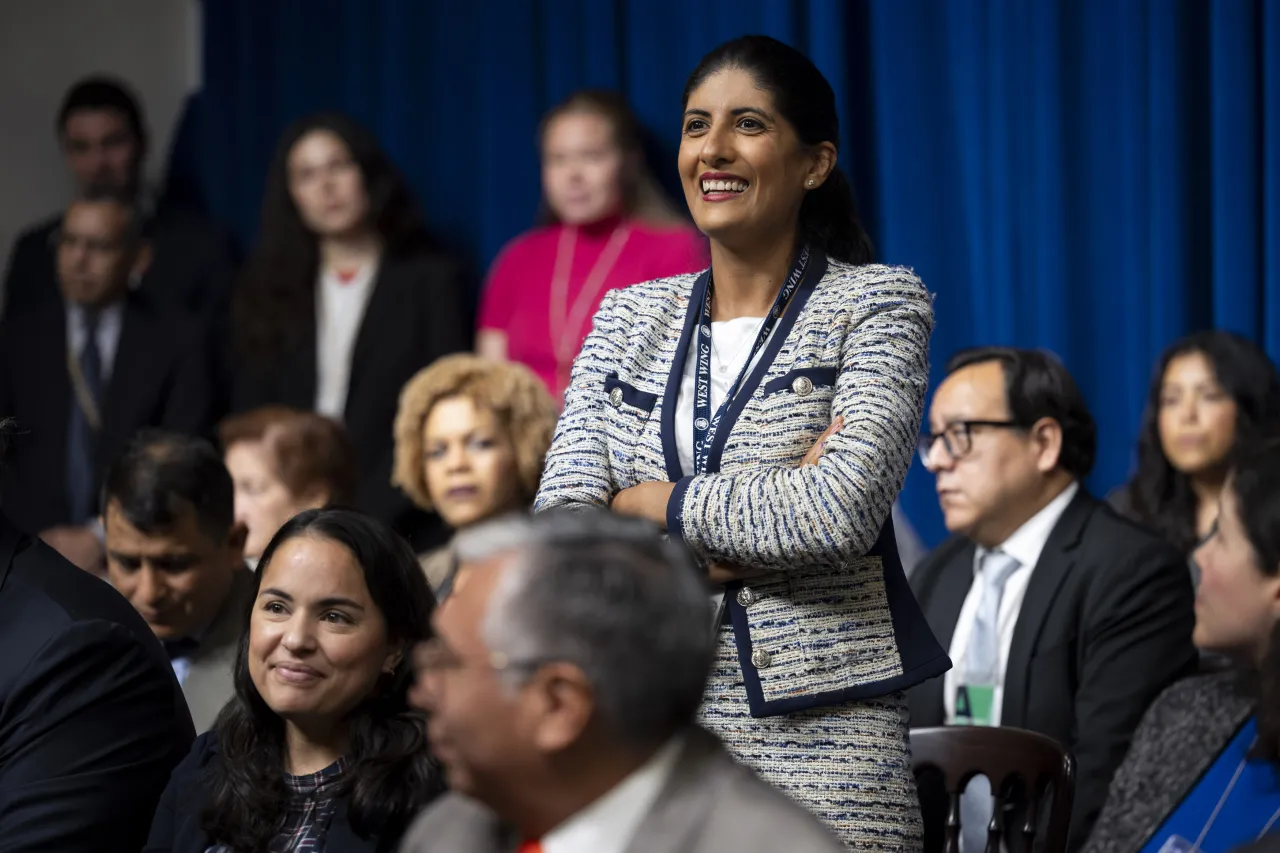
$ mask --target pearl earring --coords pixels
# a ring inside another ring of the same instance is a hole
[[[809,179],[807,182],[807,186],[810,188],[814,187],[815,183],[814,179]]]

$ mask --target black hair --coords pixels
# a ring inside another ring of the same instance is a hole
[[[257,245],[237,283],[233,306],[237,331],[237,349],[253,367],[269,367],[272,357],[298,343],[314,319],[314,290],[320,262],[318,237],[304,224],[290,191],[288,159],[296,143],[314,131],[329,131],[343,142],[361,173],[368,198],[370,224],[377,231],[387,255],[399,255],[435,245],[425,229],[407,183],[370,131],[343,113],[322,112],[296,121],[281,137],[268,172],[261,213]]]
[[[352,510],[330,508],[304,511],[282,526],[264,551],[255,580],[260,585],[278,548],[291,539],[307,535],[335,542],[349,550],[361,568],[372,599],[384,619],[389,640],[406,646],[406,656],[390,674],[383,674],[371,694],[348,715],[350,753],[345,757],[348,765],[338,795],[346,799],[351,826],[361,837],[390,837],[400,834],[418,811],[443,790],[443,776],[427,745],[424,714],[409,707],[408,692],[415,677],[408,650],[431,635],[430,620],[435,604],[419,562],[406,542],[377,520]],[[239,853],[267,849],[282,825],[289,796],[284,782],[286,751],[284,722],[265,702],[249,674],[248,655],[251,616],[247,613],[233,668],[234,695],[214,724],[221,756],[208,766],[210,801],[202,816],[202,826],[212,839]]]
[[[214,542],[224,542],[233,526],[234,512],[233,482],[220,453],[206,440],[169,432],[146,430],[137,434],[112,463],[105,477],[102,495],[103,511],[112,501],[128,522],[143,534],[152,535],[171,530],[186,512],[193,511],[199,528]]]
[[[703,57],[688,79],[681,104],[687,107],[691,94],[711,76],[725,69],[740,69],[752,75],[758,87],[771,95],[776,109],[793,128],[802,143],[808,147],[827,141],[839,148],[839,121],[834,92],[830,84],[809,58],[791,46],[767,36],[749,35],[724,43]],[[861,224],[851,186],[837,165],[821,186],[807,193],[800,209],[799,226],[800,239],[838,261],[853,264],[870,263],[873,255],[872,243]]]
[[[1044,351],[1006,347],[989,346],[961,350],[949,360],[946,370],[948,375],[975,364],[997,362],[1001,365],[1005,381],[1005,395],[1010,418],[1018,427],[1029,428],[1042,418],[1050,418],[1058,423],[1062,431],[1062,446],[1057,466],[1079,480],[1087,477],[1094,465],[1097,444],[1096,425],[1083,396],[1070,373],[1058,358]]]
[[[110,110],[120,113],[125,119],[141,150],[145,152],[149,141],[139,101],[128,84],[115,78],[104,76],[94,76],[80,80],[71,87],[65,95],[57,116],[56,129],[60,136],[65,131],[67,121],[72,113],[83,110]]]
[[[1159,432],[1160,398],[1166,371],[1174,358],[1198,352],[1208,360],[1218,382],[1237,405],[1235,444],[1246,443],[1270,424],[1280,421],[1280,375],[1266,354],[1254,343],[1234,333],[1214,330],[1196,333],[1176,341],[1162,353],[1150,382],[1139,442],[1137,468],[1127,490],[1127,510],[1134,519],[1157,531],[1185,553],[1191,553],[1199,540],[1197,525],[1197,499],[1188,475],[1173,468],[1163,448]]]
[[[1228,486],[1234,494],[1237,511],[1245,536],[1255,556],[1257,570],[1268,577],[1280,576],[1280,431],[1273,425],[1263,433],[1238,444],[1232,455],[1230,476]],[[1253,755],[1280,764],[1280,621],[1271,632],[1267,650],[1253,684],[1252,695],[1257,698],[1258,741],[1253,750]]]

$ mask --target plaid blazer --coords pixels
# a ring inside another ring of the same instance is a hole
[[[682,470],[676,444],[675,408],[709,273],[682,275],[608,292],[575,366],[534,509],[606,505],[622,489],[647,481],[676,482],[668,511],[668,530],[702,556],[767,570],[769,575],[732,585],[726,597],[753,715],[765,716],[887,695],[943,673],[951,663],[925,622],[900,567],[890,514],[916,446],[928,376],[928,341],[933,325],[931,297],[916,275],[901,267],[841,264],[814,253],[802,282],[758,362],[726,412],[710,451],[708,474],[691,478]],[[829,440],[818,466],[798,467],[806,452],[836,416],[844,416],[844,428]]]

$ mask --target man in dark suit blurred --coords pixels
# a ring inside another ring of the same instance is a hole
[[[181,308],[207,317],[220,342],[229,332],[230,289],[236,266],[231,241],[225,231],[194,211],[171,205],[159,205],[143,185],[144,164],[149,142],[140,103],[122,82],[96,76],[79,82],[67,92],[57,118],[57,134],[78,194],[92,187],[111,187],[131,199],[142,213],[142,228],[153,249],[154,260],[135,284],[156,305]],[[4,284],[3,303],[6,311],[59,302],[55,271],[56,241],[62,216],[55,216],[24,231],[14,243]]]
[[[152,426],[199,434],[210,429],[218,413],[211,347],[205,325],[177,308],[158,306],[128,285],[147,268],[151,251],[142,234],[139,216],[127,197],[109,189],[89,191],[70,205],[58,234],[57,267],[63,300],[8,312],[0,326],[0,417],[16,419],[16,431],[7,463],[0,470],[0,499],[9,515],[24,529],[35,531],[81,568],[101,569],[102,553],[97,500],[102,471],[128,439],[140,428]]]
[[[1081,482],[1093,465],[1096,444],[1095,423],[1067,369],[1046,353],[1004,348],[985,348],[959,353],[948,366],[948,376],[935,393],[921,450],[927,467],[935,474],[945,522],[953,537],[921,561],[910,582],[936,636],[947,644],[956,667],[946,675],[909,691],[911,723],[917,727],[957,724],[1019,727],[1046,734],[1073,750],[1077,761],[1077,782],[1069,850],[1079,849],[1102,806],[1111,779],[1145,710],[1163,688],[1195,667],[1193,593],[1183,557],[1172,545],[1128,522],[1088,494]],[[963,796],[961,820],[964,850],[983,850],[992,801],[982,778]],[[940,826],[946,803],[922,786],[926,826]],[[941,839],[925,836],[925,850],[941,849]]]
[[[190,717],[163,651],[140,616],[110,586],[82,572],[38,540],[23,534],[0,514],[0,714],[0,847],[8,850],[89,853],[142,849],[157,802],[175,765],[186,755],[194,736]]]

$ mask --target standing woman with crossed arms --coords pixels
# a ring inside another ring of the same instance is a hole
[[[871,247],[858,222],[850,188],[836,167],[838,124],[832,88],[806,56],[774,39],[752,35],[727,43],[704,58],[686,85],[679,169],[693,219],[710,240],[711,270],[649,282],[607,294],[575,366],[535,509],[610,504],[616,512],[650,518],[707,560],[720,641],[702,719],[738,758],[822,818],[851,848],[918,851],[921,826],[909,754],[905,689],[944,672],[951,665],[916,606],[898,560],[889,510],[908,468],[922,414],[932,316],[930,296],[915,275],[904,269],[869,264]]]

